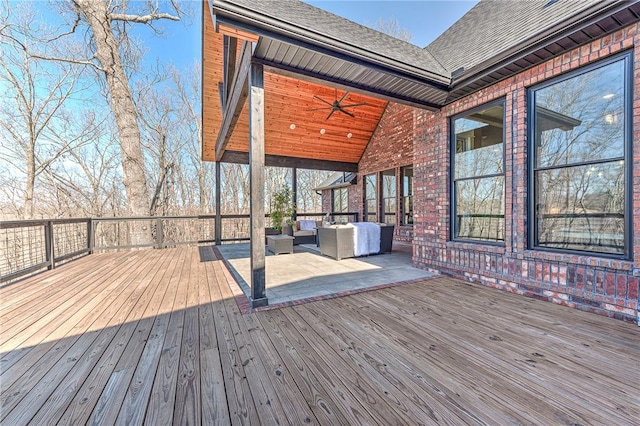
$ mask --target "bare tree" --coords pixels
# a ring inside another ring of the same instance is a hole
[[[179,20],[179,16],[158,12],[158,7],[149,2],[148,7],[144,12],[131,14],[127,13],[128,1],[112,2],[89,0],[73,0],[78,18],[86,21],[93,33],[92,42],[94,49],[93,56],[105,78],[109,89],[111,105],[119,133],[125,186],[130,212],[134,215],[149,215],[149,192],[145,177],[144,160],[142,154],[140,131],[138,125],[136,112],[127,76],[121,58],[121,41],[126,39],[126,25],[115,28],[119,23],[137,23],[148,24],[161,19]]]
[[[24,184],[22,216],[26,218],[33,218],[35,210],[34,203],[36,179],[41,174],[49,169],[55,161],[65,154],[87,142],[89,136],[96,123],[95,116],[89,117],[82,127],[69,130],[74,120],[64,107],[87,88],[79,82],[81,68],[62,63],[44,64],[27,54],[24,49],[16,49],[14,41],[19,40],[20,46],[27,47],[36,37],[31,31],[33,19],[28,11],[22,11],[12,28],[12,39],[0,39],[2,50],[0,57],[0,82],[4,82],[3,98],[10,100],[0,105],[0,127],[3,131],[4,137],[0,139],[0,159],[19,173],[24,173]]]
[[[176,87],[177,95],[180,100],[179,108],[180,121],[183,125],[183,131],[182,136],[185,140],[185,154],[189,163],[187,167],[194,170],[197,176],[198,204],[200,213],[207,213],[211,211],[211,201],[210,192],[213,187],[213,176],[211,163],[204,162],[201,157],[202,135],[202,120],[197,100],[200,96],[201,79],[200,64],[196,63],[185,73],[181,74],[174,70],[172,74],[172,79]]]
[[[130,2],[126,0],[113,1],[101,0],[72,0],[72,4],[60,4],[61,11],[70,13],[69,30],[43,41],[41,51],[34,51],[11,35],[7,28],[0,28],[0,34],[10,37],[33,57],[46,60],[67,62],[91,67],[104,77],[107,84],[110,104],[118,130],[124,183],[130,213],[134,215],[149,215],[150,200],[141,145],[140,128],[126,69],[132,44],[127,33],[127,28],[132,24],[145,24],[151,26],[159,20],[180,20],[180,11],[174,1],[169,3],[173,14],[161,12],[159,2]],[[60,43],[77,32],[82,25],[87,26],[90,43],[85,44],[89,51],[82,58],[76,50],[70,52],[60,48]],[[58,55],[50,54],[51,49],[64,52]]]

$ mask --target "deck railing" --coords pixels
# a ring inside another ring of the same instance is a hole
[[[8,221],[0,221],[0,284],[9,282],[45,269],[52,269],[61,264],[97,251],[176,247],[180,245],[194,245],[241,242],[250,240],[250,223],[248,214],[221,215],[221,229],[220,236],[216,235],[215,226],[215,215],[144,217],[117,217]],[[329,213],[331,220],[348,218],[352,221],[357,221],[358,213]],[[298,213],[297,219],[326,217],[326,213]],[[271,225],[267,215],[266,226]]]

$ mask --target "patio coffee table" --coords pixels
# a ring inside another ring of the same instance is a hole
[[[268,250],[275,254],[275,255],[285,253],[293,253],[293,245],[294,237],[286,235],[267,235]]]

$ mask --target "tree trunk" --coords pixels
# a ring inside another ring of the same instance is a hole
[[[76,5],[82,13],[93,32],[93,40],[95,44],[95,57],[101,64],[109,89],[111,106],[118,129],[121,151],[121,159],[124,176],[123,181],[125,188],[129,213],[134,216],[147,216],[150,212],[149,191],[145,177],[144,162],[141,146],[141,138],[137,120],[137,116],[127,77],[123,68],[117,42],[114,35],[106,4],[103,0],[73,0]],[[133,229],[132,244],[144,244],[149,242],[150,225],[141,223]]]

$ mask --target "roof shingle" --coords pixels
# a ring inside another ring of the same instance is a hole
[[[311,32],[319,36],[329,38],[342,45],[346,44],[356,49],[361,49],[371,52],[375,56],[382,57],[448,78],[450,76],[446,69],[437,61],[429,51],[399,39],[361,25],[349,20],[297,0],[227,0],[219,1],[213,0],[214,9],[224,3],[231,4],[270,18]]]
[[[425,48],[450,72],[463,68],[467,70],[531,38],[547,29],[557,25],[587,8],[602,1],[598,0],[482,0],[480,2]]]

